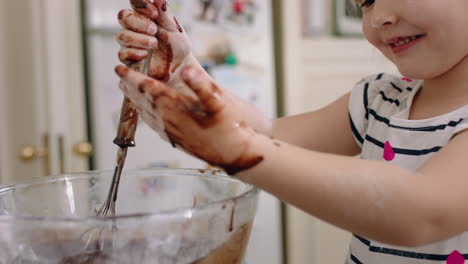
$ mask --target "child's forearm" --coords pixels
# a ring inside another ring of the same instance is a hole
[[[252,128],[258,133],[268,136],[272,136],[272,125],[273,120],[269,118],[261,111],[253,105],[239,98],[237,98],[236,104],[238,104],[238,109],[242,110],[242,119]]]
[[[251,169],[237,174],[239,178],[271,193],[279,198],[312,214],[324,220],[354,233],[383,242],[402,245],[419,245],[447,238],[461,231],[457,226],[443,226],[445,221],[440,221],[444,216],[441,210],[432,210],[440,204],[440,197],[421,175],[402,168],[381,162],[327,154],[305,150],[256,134],[251,148],[262,153],[263,161]]]

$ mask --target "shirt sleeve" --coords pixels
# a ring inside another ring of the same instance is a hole
[[[362,148],[366,134],[367,129],[368,125],[369,111],[369,104],[374,100],[375,96],[375,92],[372,88],[375,81],[381,78],[382,74],[378,74],[374,75],[371,75],[364,78],[360,81],[356,83],[351,92],[350,97],[348,109],[349,111],[349,119],[352,131],[355,139],[358,145]]]

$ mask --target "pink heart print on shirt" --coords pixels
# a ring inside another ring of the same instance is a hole
[[[393,149],[389,141],[386,141],[384,146],[384,150],[383,157],[386,161],[390,161],[394,159],[395,158],[395,154]]]
[[[414,80],[404,77],[401,79],[408,82],[412,82]]]
[[[464,257],[456,250],[449,255],[449,256],[446,261],[446,264],[463,264],[465,261]]]

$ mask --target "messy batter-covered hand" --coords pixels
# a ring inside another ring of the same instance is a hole
[[[121,65],[116,67],[116,72],[122,80],[121,88],[140,114],[141,118],[156,131],[164,131],[173,146],[180,148],[192,155],[204,160],[210,164],[224,169],[227,173],[232,174],[252,167],[264,160],[262,156],[254,152],[251,141],[256,132],[239,118],[238,111],[229,101],[229,97],[224,96],[224,92],[196,67],[185,67],[181,72],[182,81],[188,86],[195,96],[191,96],[173,89],[162,82],[146,76],[127,67]]]
[[[191,66],[197,70],[199,75],[208,80],[212,79],[203,69],[192,52],[190,41],[185,31],[178,21],[171,13],[166,0],[129,0],[134,10],[122,10],[119,14],[119,23],[125,28],[118,33],[117,39],[121,46],[119,53],[119,60],[128,66],[146,59],[148,49],[153,49],[148,75],[153,78],[165,83],[170,87],[175,89],[180,92],[193,95],[193,91],[188,88],[181,75],[181,70],[187,66]],[[229,103],[234,104],[236,108],[241,109],[239,113],[244,121],[257,131],[266,134],[271,134],[271,121],[260,111],[253,106],[237,97],[227,91],[223,91],[224,97],[230,97]]]
[[[117,40],[121,45],[119,56],[120,61],[128,65],[135,62],[138,62],[146,58],[148,49],[153,49],[148,75],[153,78],[169,84],[172,88],[181,89],[186,88],[180,77],[180,70],[184,67],[190,65],[201,67],[191,51],[191,43],[184,30],[175,17],[171,14],[166,0],[131,0],[132,7],[136,11],[128,10],[123,10],[119,12],[119,23],[123,26],[124,30],[120,31],[117,36]]]

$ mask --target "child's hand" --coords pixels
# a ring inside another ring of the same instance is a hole
[[[149,76],[165,83],[172,88],[187,95],[196,96],[184,81],[181,75],[182,69],[189,66],[195,69],[200,77],[206,80],[211,80],[211,78],[198,62],[192,52],[190,42],[182,27],[169,11],[166,0],[130,0],[132,6],[135,11],[127,10],[120,11],[119,16],[119,22],[125,28],[118,33],[117,39],[121,45],[119,56],[120,61],[128,66],[146,59],[148,49],[153,49],[151,61],[148,73]],[[239,120],[243,120],[250,126],[261,133],[270,135],[271,131],[271,121],[260,111],[253,106],[230,93],[223,90],[223,100],[238,110]]]
[[[128,65],[141,61],[146,58],[148,49],[153,49],[148,75],[153,78],[169,84],[172,88],[179,88],[184,86],[180,76],[180,70],[187,65],[196,65],[200,67],[193,55],[191,51],[191,44],[184,30],[175,17],[171,14],[166,0],[131,0],[132,7],[136,11],[128,10],[124,10],[120,11],[118,17],[120,23],[124,29],[118,33],[117,39],[121,46],[119,53],[119,57],[120,61]]]
[[[194,96],[187,95],[169,87],[161,82],[134,71],[124,66],[117,66],[116,71],[125,85],[121,85],[122,90],[139,112],[142,119],[155,130],[160,132],[163,137],[167,136],[170,142],[174,145],[214,166],[221,167],[231,174],[250,168],[262,161],[263,157],[255,153],[251,148],[251,140],[255,133],[239,116],[239,110],[229,101],[229,97],[224,96],[224,92],[215,85],[201,70],[194,67],[186,67],[181,72],[181,77],[184,82],[193,92]],[[165,131],[164,135],[159,131]]]

